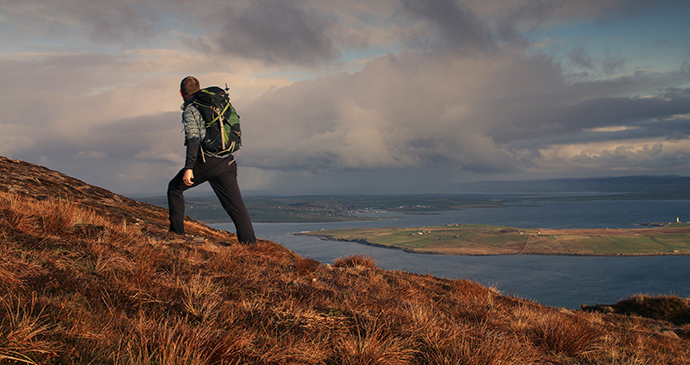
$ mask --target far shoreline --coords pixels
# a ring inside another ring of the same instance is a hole
[[[497,253],[493,254],[487,253],[480,254],[480,253],[447,253],[420,251],[396,246],[391,246],[373,243],[363,240],[332,239],[327,236],[310,235],[309,232],[298,232],[291,235],[300,236],[309,236],[324,240],[336,242],[351,242],[373,247],[388,249],[399,250],[407,253],[425,255],[452,256],[473,256],[477,257],[486,256],[559,256],[584,257],[639,257],[662,256],[688,256],[690,253],[676,253],[672,252],[666,253],[657,253],[605,254],[563,253]]]
[[[453,256],[543,255],[564,256],[611,257],[682,256],[690,255],[690,224],[678,223],[644,223],[645,228],[621,229],[523,229],[501,226],[479,225],[454,225],[414,228],[378,228],[368,229],[360,228],[311,231],[297,233],[293,235],[309,236],[336,242],[352,242],[373,247],[401,250],[408,253]],[[372,242],[368,237],[373,237],[377,240],[391,243]]]

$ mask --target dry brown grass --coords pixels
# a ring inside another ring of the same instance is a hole
[[[489,364],[683,364],[690,361],[690,342],[686,326],[625,315],[575,312],[546,307],[529,301],[504,296],[497,291],[466,280],[452,280],[378,269],[373,259],[359,255],[339,259],[331,266],[301,257],[273,242],[263,241],[251,246],[238,245],[234,236],[193,225],[203,240],[172,235],[143,220],[137,223],[81,206],[66,198],[37,200],[0,192],[0,363],[55,364]]]
[[[336,267],[348,267],[352,268],[356,267],[367,268],[375,268],[376,264],[375,259],[359,254],[355,254],[343,258],[339,258],[334,261],[333,265]]]

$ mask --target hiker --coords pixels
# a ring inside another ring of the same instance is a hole
[[[237,164],[232,154],[232,149],[214,153],[202,148],[202,141],[206,136],[207,125],[200,111],[201,105],[195,102],[195,96],[201,92],[199,81],[191,75],[182,80],[180,90],[184,103],[181,108],[185,134],[186,155],[185,166],[169,183],[167,192],[169,211],[170,231],[179,234],[184,234],[184,191],[208,181],[211,185],[221,204],[234,222],[239,243],[255,243],[256,239],[250,217],[242,199],[237,181]]]

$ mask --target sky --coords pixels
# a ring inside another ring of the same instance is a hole
[[[165,195],[168,181],[183,167],[185,151],[181,120],[179,85],[181,78],[194,74],[203,86],[229,86],[232,103],[241,117],[244,145],[238,157],[240,186],[245,194],[300,195],[304,194],[459,193],[463,182],[642,175],[690,175],[690,1],[682,0],[291,0],[197,0],[193,2],[178,0],[0,0],[0,155],[39,164],[126,196]]]

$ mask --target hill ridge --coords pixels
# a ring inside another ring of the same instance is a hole
[[[15,160],[0,156],[0,192],[16,194],[23,197],[40,200],[63,198],[112,218],[132,224],[141,223],[149,224],[165,232],[168,228],[167,209],[135,200],[99,187],[88,184],[80,180],[57,171],[45,167],[20,160]],[[232,232],[228,237],[228,232],[217,230],[188,217],[185,222],[191,229],[190,233],[194,235],[211,237],[226,243],[232,242]]]

